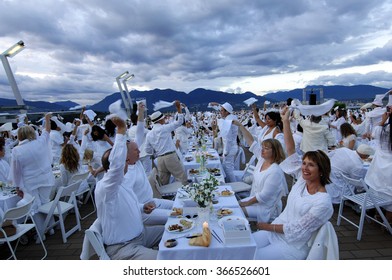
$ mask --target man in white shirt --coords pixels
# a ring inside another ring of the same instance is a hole
[[[50,120],[51,124],[50,139],[52,155],[52,164],[59,164],[60,154],[61,156],[62,147],[66,144],[64,140],[64,137],[62,133],[61,129],[56,123],[54,120]]]
[[[152,226],[144,228],[141,213],[142,208],[145,213],[151,213],[154,209],[154,205],[150,204],[140,205],[135,194],[131,189],[126,187],[128,183],[124,176],[127,171],[128,165],[126,161],[129,152],[126,143],[126,122],[117,117],[111,119],[117,127],[117,132],[115,142],[113,148],[105,152],[102,158],[102,164],[106,172],[102,179],[97,184],[95,194],[97,209],[97,218],[101,222],[103,241],[106,246],[106,251],[111,259],[156,259],[157,251],[151,248],[159,243],[163,232],[163,226]]]
[[[235,182],[236,178],[234,174],[234,165],[235,157],[237,153],[238,149],[237,140],[238,130],[238,126],[232,125],[231,121],[239,119],[233,114],[233,107],[227,102],[221,105],[215,102],[209,103],[214,106],[219,105],[221,115],[224,121],[219,121],[218,124],[222,138],[223,144],[223,159],[222,163],[226,177],[226,182]],[[231,127],[227,130],[223,127],[228,125]]]
[[[187,183],[187,177],[185,173],[184,168],[176,152],[176,148],[171,135],[174,130],[182,125],[184,118],[183,114],[181,112],[181,103],[177,100],[175,104],[177,111],[174,121],[168,124],[165,124],[165,116],[159,111],[154,112],[151,116],[151,121],[154,123],[153,128],[146,136],[145,149],[146,153],[155,155],[157,159],[157,168],[162,185],[165,185],[169,183],[170,177],[172,175],[185,186]]]

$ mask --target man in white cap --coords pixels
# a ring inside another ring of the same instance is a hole
[[[184,168],[176,152],[176,148],[171,135],[174,130],[182,125],[184,118],[181,110],[182,110],[180,101],[176,100],[175,104],[177,111],[175,117],[175,121],[169,124],[165,124],[165,116],[159,111],[154,112],[151,116],[151,120],[154,124],[152,130],[146,135],[145,148],[146,153],[150,154],[154,154],[157,159],[157,168],[161,182],[164,185],[168,184],[172,174],[178,181],[185,185],[187,184],[187,177],[185,173]]]
[[[233,109],[232,105],[227,102],[221,105],[215,102],[209,103],[214,106],[219,105],[221,115],[224,121],[218,121],[218,125],[220,130],[220,134],[222,138],[223,146],[223,159],[222,163],[226,176],[226,182],[235,182],[236,180],[234,173],[234,167],[235,157],[238,151],[237,139],[238,131],[238,126],[232,124],[232,120],[239,120],[233,113]]]
[[[363,160],[365,160],[375,152],[370,146],[365,144],[361,144],[355,151],[344,147],[334,150],[328,153],[331,163],[331,173],[330,178],[332,182],[326,186],[327,192],[331,197],[332,203],[336,204],[340,203],[343,192],[343,186],[346,184],[341,175],[342,173],[346,176],[355,179],[365,178],[366,170],[363,165]],[[350,185],[351,193],[355,191],[355,187]],[[351,194],[349,192],[344,194]]]

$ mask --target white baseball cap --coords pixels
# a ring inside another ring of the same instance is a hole
[[[227,102],[226,102],[222,105],[220,106],[222,107],[228,112],[231,114],[233,113],[233,109],[232,105]]]

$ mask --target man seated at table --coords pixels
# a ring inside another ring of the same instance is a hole
[[[111,259],[156,259],[157,255],[157,251],[151,248],[159,243],[163,233],[164,226],[152,226],[144,228],[142,218],[140,206],[137,198],[133,191],[125,187],[127,183],[123,176],[127,172],[128,164],[126,164],[126,160],[130,151],[127,151],[126,140],[126,122],[117,117],[111,119],[117,127],[117,134],[113,148],[105,152],[102,158],[102,164],[106,172],[102,179],[97,184],[95,194],[97,209],[97,217],[101,223],[102,227],[102,231],[103,241],[106,246],[106,251]],[[155,207],[150,204],[146,204],[142,206],[145,213],[151,213]]]
[[[331,163],[331,174],[330,176],[332,183],[326,185],[327,192],[331,197],[332,203],[336,204],[340,203],[343,192],[343,186],[346,184],[341,175],[341,173],[348,177],[355,179],[365,178],[366,168],[365,170],[363,166],[363,160],[374,154],[374,150],[370,146],[365,144],[361,144],[355,151],[344,147],[331,151],[328,155],[330,159]],[[345,194],[350,194],[349,190],[350,188],[351,192],[357,191],[354,186],[349,186]]]
[[[153,191],[141,161],[140,160],[140,152],[138,146],[139,143],[143,143],[144,137],[144,113],[145,107],[143,103],[139,103],[138,108],[138,119],[135,132],[135,142],[131,141],[127,142],[128,153],[126,161],[128,165],[128,172],[124,175],[127,183],[123,185],[134,192],[140,204],[150,203],[152,206],[157,207],[150,213],[144,213],[142,210],[142,217],[145,225],[164,225],[166,222],[172,211],[173,205],[173,201],[165,199],[153,199]]]

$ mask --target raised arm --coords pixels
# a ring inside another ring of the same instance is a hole
[[[295,153],[295,144],[290,127],[290,123],[289,119],[290,113],[289,108],[286,106],[281,113],[281,116],[283,124],[284,141],[286,146],[287,154],[289,156]]]
[[[257,123],[263,128],[265,127],[266,123],[261,120],[257,110],[257,108],[255,104],[252,104],[252,109],[253,115]]]
[[[243,135],[244,138],[248,145],[251,146],[253,144],[254,140],[254,139],[251,133],[237,120],[233,120],[232,123],[237,126],[238,126]]]

